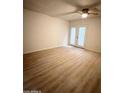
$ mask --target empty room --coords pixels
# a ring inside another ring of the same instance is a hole
[[[101,1],[99,0],[23,0],[23,57],[23,89],[24,93],[101,93]]]

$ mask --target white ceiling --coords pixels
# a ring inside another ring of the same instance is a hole
[[[80,19],[81,17],[81,15],[77,13],[73,13],[76,12],[82,9],[83,8],[95,7],[96,8],[99,10],[101,10],[100,1],[101,0],[24,0],[24,8],[27,9],[34,11],[39,12],[46,14],[50,16],[57,17],[67,20],[71,20]],[[90,16],[93,17],[95,16]]]

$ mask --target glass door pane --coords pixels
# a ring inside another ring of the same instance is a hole
[[[71,28],[70,37],[70,43],[71,45],[75,45],[75,41],[76,33],[76,28],[74,27]]]
[[[84,46],[85,34],[86,28],[85,27],[81,27],[79,28],[78,39],[78,46],[83,47]]]

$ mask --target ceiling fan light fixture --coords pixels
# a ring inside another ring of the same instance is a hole
[[[82,16],[82,18],[87,18],[88,17],[88,13],[84,13],[80,16]]]

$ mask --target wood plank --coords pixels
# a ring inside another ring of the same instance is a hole
[[[93,52],[83,49],[72,47],[60,47],[52,49],[51,49],[35,52],[27,54],[24,55],[24,90],[41,90],[42,92],[43,93],[101,93],[101,58],[100,53],[97,53]]]

